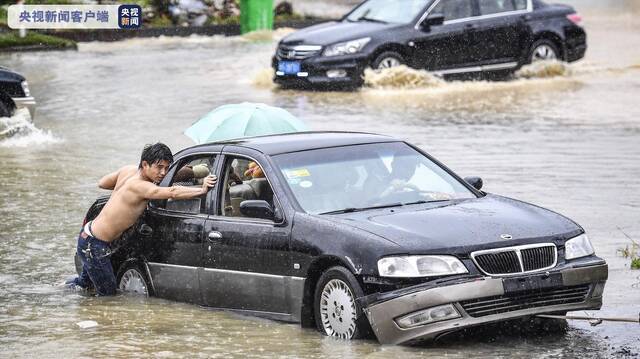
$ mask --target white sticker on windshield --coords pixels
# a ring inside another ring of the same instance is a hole
[[[311,185],[313,185],[311,181],[301,181],[299,184],[300,187],[305,188],[309,188],[313,186]]]

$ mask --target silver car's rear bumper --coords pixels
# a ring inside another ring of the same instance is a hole
[[[396,291],[399,295],[394,297],[394,292],[385,293],[383,301],[375,302],[363,309],[379,341],[383,344],[400,344],[419,340],[432,339],[442,334],[467,327],[537,314],[587,309],[599,309],[602,305],[602,291],[608,275],[607,263],[599,259],[589,265],[576,268],[569,268],[552,273],[561,273],[563,287],[556,288],[545,296],[540,292],[533,291],[514,296],[506,296],[502,278],[483,277],[461,282],[415,291],[404,289]],[[446,304],[452,304],[459,313],[461,317],[405,329],[397,324],[396,319],[415,312]],[[572,291],[566,287],[574,288],[581,287],[585,297],[576,302],[576,295],[567,301],[559,300],[565,291]],[[465,308],[479,308],[481,313],[469,313]]]
[[[31,119],[33,120],[35,116],[36,102],[34,98],[35,97],[18,97],[16,98],[12,98],[12,99],[15,104],[17,109],[25,108],[29,111]]]

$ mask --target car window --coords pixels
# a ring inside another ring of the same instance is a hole
[[[445,21],[447,21],[471,17],[473,14],[473,9],[471,0],[441,0],[431,12],[431,14],[443,14],[445,17]]]
[[[191,157],[178,163],[176,172],[171,180],[170,186],[183,186],[200,188],[204,177],[212,174],[215,156],[211,155]],[[206,193],[202,196],[190,199],[168,199],[164,206],[167,210],[192,214],[203,214],[207,213],[206,202]]]
[[[231,217],[247,217],[240,212],[240,206],[243,201],[248,200],[264,200],[274,208],[274,195],[271,187],[261,166],[256,162],[251,159],[238,156],[227,157],[224,165],[222,186],[223,184],[222,197],[219,201],[219,212],[222,216]]]
[[[357,7],[352,13],[347,16],[347,21],[355,22],[358,21],[376,21],[388,23],[394,23],[403,24],[410,23],[424,9],[429,0],[396,0],[392,1],[386,0],[369,0]]]
[[[308,213],[319,214],[351,208],[362,208],[399,203],[442,201],[476,197],[468,189],[431,160],[404,143],[399,142],[338,147],[278,155],[274,159],[301,207]]]
[[[526,1],[514,0],[479,0],[479,4],[480,10],[481,15],[487,15],[504,12],[526,9]]]

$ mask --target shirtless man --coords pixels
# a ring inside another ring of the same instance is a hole
[[[92,221],[87,223],[79,235],[77,247],[77,252],[83,263],[83,269],[81,275],[68,284],[86,288],[92,283],[96,290],[97,296],[114,295],[116,291],[116,278],[109,257],[111,253],[110,243],[119,237],[127,229],[133,225],[146,208],[149,200],[158,199],[188,199],[204,195],[214,186],[217,180],[215,176],[204,177],[202,188],[195,188],[175,186],[171,187],[161,187],[157,185],[165,176],[173,159],[170,149],[161,142],[144,148],[138,167],[132,166],[126,166],[115,172],[105,176],[99,181],[100,188],[113,190],[110,198],[98,216]]]

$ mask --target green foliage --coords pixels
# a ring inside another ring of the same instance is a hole
[[[627,236],[631,242],[631,245],[628,245],[623,248],[619,248],[618,251],[624,259],[631,259],[630,268],[633,269],[640,269],[640,245],[628,236]]]
[[[55,48],[76,48],[77,46],[75,42],[70,40],[65,39],[32,31],[28,31],[26,37],[20,39],[18,32],[15,31],[6,33],[0,34],[0,49],[24,47],[25,46],[39,46]]]
[[[214,16],[216,17],[212,17],[208,20],[207,25],[239,25],[240,23],[240,17],[238,16],[232,16],[226,17]]]
[[[169,27],[173,26],[173,24],[170,18],[164,15],[160,15],[162,16],[156,16],[149,20],[145,19],[143,22],[143,26],[146,27]]]
[[[0,24],[7,24],[7,19],[8,13],[7,15],[7,10],[4,6],[0,6]]]

